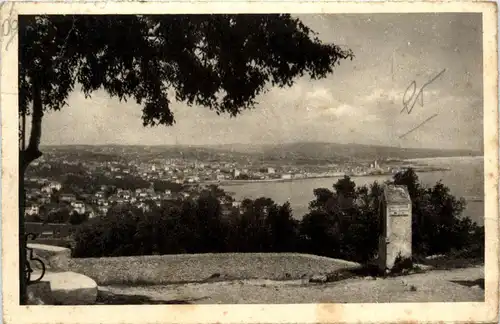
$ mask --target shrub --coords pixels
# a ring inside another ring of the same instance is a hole
[[[413,261],[411,257],[402,257],[400,253],[396,258],[393,266],[391,270],[391,274],[400,274],[406,271],[413,269]]]

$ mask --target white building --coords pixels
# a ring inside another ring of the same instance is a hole
[[[97,191],[99,192],[96,192],[95,197],[99,199],[103,199],[105,197],[105,193],[101,191]]]
[[[76,202],[72,202],[71,205],[73,209],[73,211],[75,211],[79,214],[84,214],[86,209],[85,210],[85,205],[84,203],[79,201],[74,201]]]
[[[42,191],[45,192],[50,193],[54,190],[58,190],[57,191],[61,190],[62,186],[62,184],[56,181],[51,181],[43,187],[42,186]]]
[[[47,186],[43,186],[41,189],[42,192],[50,194],[51,192],[52,194],[52,188],[49,187],[51,186],[45,185]]]
[[[39,213],[39,207],[35,205],[31,205],[33,206],[26,207],[25,210],[25,215],[38,215]]]
[[[75,195],[71,194],[63,194],[60,196],[60,200],[66,202],[75,202],[76,200],[76,199]]]

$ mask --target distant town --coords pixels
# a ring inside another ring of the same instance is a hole
[[[78,215],[84,215],[86,219],[106,214],[111,206],[123,204],[131,205],[144,210],[150,209],[153,203],[160,207],[162,201],[179,199],[196,198],[202,188],[208,185],[223,185],[261,181],[291,181],[309,178],[317,178],[349,176],[361,176],[393,174],[411,166],[421,172],[439,170],[434,167],[421,164],[410,163],[399,159],[389,159],[366,161],[318,164],[314,163],[297,165],[292,162],[279,164],[271,162],[264,163],[249,159],[236,159],[231,155],[225,159],[223,154],[208,162],[190,157],[161,158],[155,157],[150,159],[146,154],[126,154],[86,152],[84,150],[52,149],[31,165],[25,180],[26,196],[25,215],[28,221],[40,221],[43,214],[45,219],[51,219],[50,215],[64,210],[79,219]],[[227,201],[225,205],[230,208],[238,208],[240,201]]]

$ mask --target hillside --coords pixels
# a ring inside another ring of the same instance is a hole
[[[438,157],[465,156],[471,156],[482,155],[482,151],[460,150],[446,150],[405,148],[356,144],[346,144],[311,142],[305,143],[267,144],[260,145],[256,144],[236,144],[205,146],[142,146],[108,145],[96,146],[86,145],[64,146],[52,146],[43,148],[52,153],[59,153],[80,152],[79,157],[102,155],[118,155],[122,157],[149,159],[183,158],[204,160],[208,162],[222,159],[227,160],[243,160],[272,161],[285,160],[289,162],[321,162],[330,163],[352,161],[362,161],[380,159],[408,159]],[[81,154],[87,152],[93,154]]]
[[[447,150],[425,149],[404,148],[385,146],[379,146],[356,144],[317,143],[293,143],[282,145],[274,145],[263,148],[266,159],[313,159],[322,160],[353,161],[383,159],[404,159],[419,158],[440,157],[481,155],[483,153],[466,150]]]

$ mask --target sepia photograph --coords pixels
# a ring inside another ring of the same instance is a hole
[[[62,12],[6,3],[2,5],[3,38],[2,57],[2,96],[2,178],[9,168],[11,188],[2,179],[3,277],[16,278],[13,306],[49,307],[52,315],[70,305],[93,312],[92,306],[131,305],[293,305],[326,304],[420,305],[439,303],[459,309],[458,302],[489,305],[490,315],[498,316],[498,130],[496,27],[496,4],[471,6],[466,10],[394,10],[326,11],[285,12],[235,9],[222,12],[115,11],[113,5],[62,6]],[[13,147],[16,139],[19,143],[6,163],[5,143]],[[13,264],[5,275],[6,252]],[[6,202],[10,194],[15,199],[7,213]],[[485,25],[485,11],[489,11],[489,29]],[[15,310],[8,317],[15,321]]]

